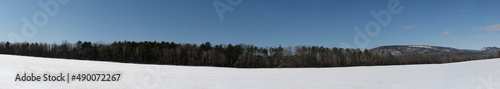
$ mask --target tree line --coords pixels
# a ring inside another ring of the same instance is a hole
[[[142,41],[144,42],[126,41],[121,41],[110,43],[96,43],[79,41],[75,43],[69,43],[65,41],[60,44],[36,43],[21,42],[17,43],[4,42],[0,42],[0,54],[6,54],[30,56],[54,58],[60,58],[86,60],[107,61],[129,63],[152,64],[178,65],[199,66],[233,67],[240,68],[274,68],[297,67],[336,67],[359,66],[390,65],[421,64],[444,63],[483,59],[496,57],[500,57],[500,51],[495,55],[476,56],[468,55],[456,55],[450,54],[445,56],[431,53],[422,53],[418,52],[404,53],[400,55],[392,55],[391,53],[380,51],[355,49],[351,48],[331,48],[320,46],[315,46],[277,47],[259,47],[251,45],[242,44],[234,45],[230,44],[224,45],[223,44],[213,45],[209,42],[203,43],[199,45],[195,44],[185,44],[170,42]]]

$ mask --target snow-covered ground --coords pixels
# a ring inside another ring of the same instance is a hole
[[[395,66],[346,67],[344,68],[285,68],[255,69],[222,68],[210,67],[199,67],[156,65],[131,64],[107,62],[86,61],[76,60],[44,58],[4,55],[0,55],[0,89],[21,88],[92,88],[151,88],[174,89],[198,89],[202,88],[243,89],[247,88],[264,89],[322,89],[500,89],[500,59],[494,59],[444,64],[409,65]],[[100,81],[96,82],[83,81],[57,82],[25,82],[15,81],[16,74],[30,73],[41,74],[48,73],[57,74],[62,73],[66,74],[89,73],[121,73],[122,75],[120,80],[116,82],[104,82]]]

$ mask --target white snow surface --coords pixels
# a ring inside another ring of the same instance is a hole
[[[181,66],[134,64],[108,62],[88,61],[65,59],[44,58],[6,55],[0,55],[0,89],[24,88],[49,89],[85,88],[124,89],[134,89],[138,88],[155,89],[153,88],[164,89],[226,89],[500,89],[500,59],[490,59],[455,63],[443,64],[408,65],[388,66],[373,66],[351,67],[321,68],[264,68],[250,69],[230,68]],[[123,74],[118,82],[104,82],[100,81],[96,82],[85,81],[55,82],[27,82],[15,81],[16,74],[29,73],[41,74],[45,73],[64,74],[68,73],[72,74],[83,73],[95,73],[98,72],[110,72]]]

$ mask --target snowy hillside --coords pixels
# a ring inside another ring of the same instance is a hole
[[[394,66],[358,67],[332,68],[293,68],[251,69],[222,68],[206,67],[196,67],[156,65],[131,64],[104,62],[58,59],[29,57],[6,55],[0,55],[0,89],[21,88],[44,88],[48,89],[57,88],[149,88],[176,89],[198,89],[203,88],[243,89],[247,88],[262,89],[302,89],[306,88],[311,89],[500,89],[500,59],[494,59],[445,64],[412,65]],[[57,74],[61,73],[66,74],[91,73],[122,73],[120,81],[77,81],[61,82],[39,81],[15,81],[16,75],[24,73],[47,74]]]

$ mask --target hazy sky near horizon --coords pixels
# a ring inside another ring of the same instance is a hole
[[[301,45],[312,46],[341,47],[340,43],[346,43],[355,46],[356,32],[353,28],[358,27],[366,35],[365,26],[370,21],[377,22],[376,18],[371,15],[370,11],[378,12],[382,10],[388,10],[388,4],[391,0],[244,0],[240,3],[230,3],[226,0],[71,0],[65,4],[58,3],[57,13],[52,16],[40,6],[38,2],[49,2],[58,0],[0,0],[0,41],[9,41],[13,34],[25,39],[29,42],[46,42],[50,43],[64,41],[75,42],[79,40],[86,41],[100,41],[104,42],[123,41],[170,41],[184,43],[203,43],[208,41],[214,44],[251,44],[262,47],[271,46],[297,46]],[[489,46],[500,47],[500,9],[499,0],[398,0],[402,9],[400,13],[390,15],[391,21],[385,26],[381,26],[379,34],[368,37],[369,41],[366,46],[360,48],[372,48],[385,45],[430,45],[452,47],[463,49],[478,49]],[[216,5],[226,5],[233,9],[222,14],[223,20],[218,15],[213,3],[219,1],[223,4]],[[26,24],[23,20],[24,17],[37,28],[37,33],[22,27]],[[33,34],[23,35],[23,33],[35,33]],[[47,19],[43,19],[44,13]]]

